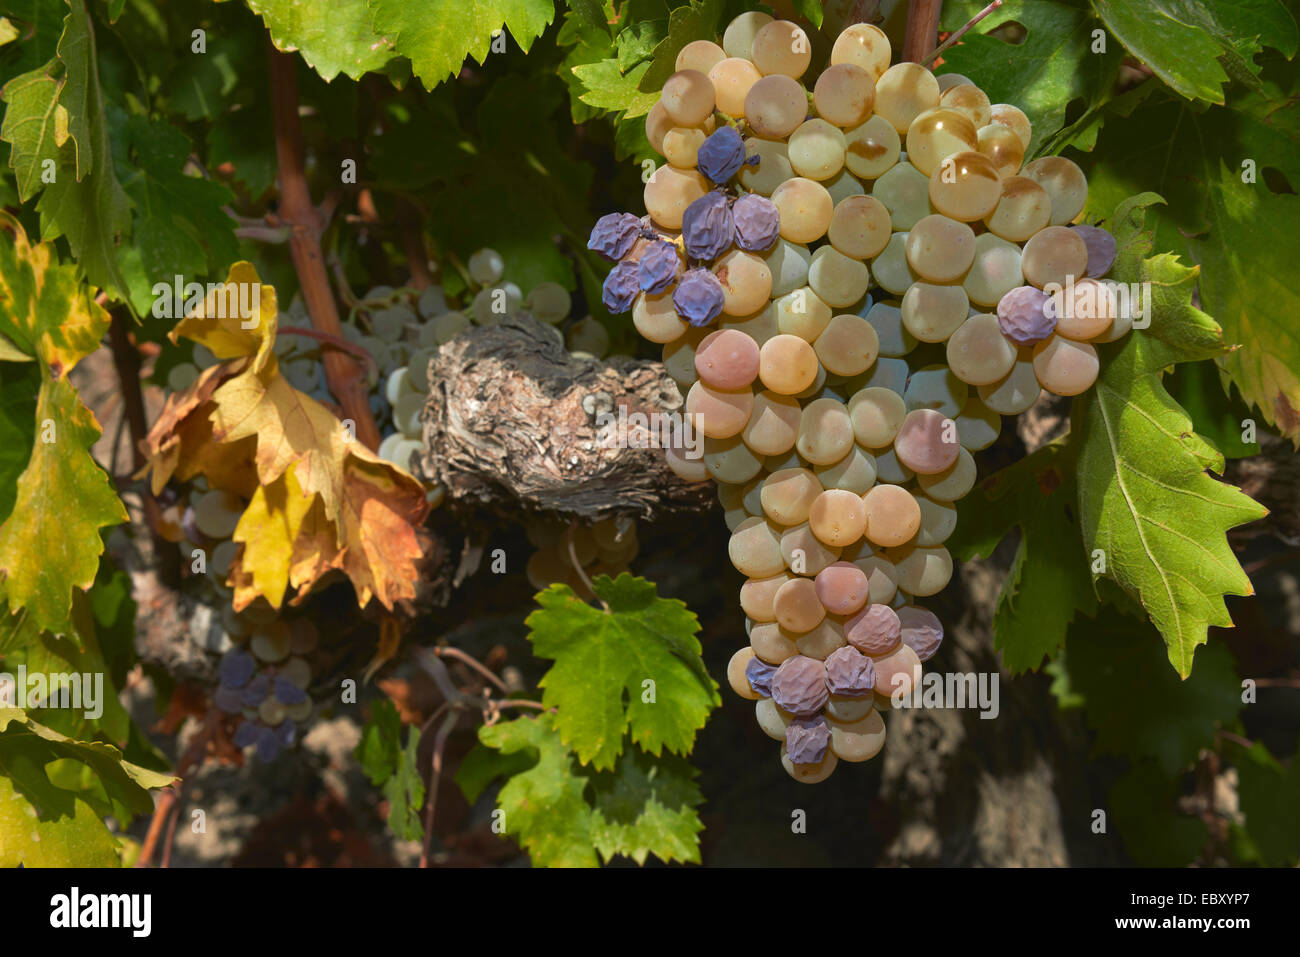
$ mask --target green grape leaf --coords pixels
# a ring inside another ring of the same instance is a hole
[[[264,20],[273,44],[282,51],[300,53],[307,64],[328,82],[341,73],[354,80],[369,72],[382,70],[395,54],[393,37],[382,29],[373,29],[371,5],[367,0],[248,0],[249,7]],[[441,21],[445,28],[455,20]]]
[[[556,41],[557,46],[569,49],[558,69],[558,75],[569,91],[571,117],[574,123],[582,123],[600,114],[600,110],[581,101],[580,97],[586,91],[586,87],[574,72],[574,67],[597,63],[609,58],[614,51],[613,41],[607,28],[593,27],[583,22],[574,13],[570,12],[564,16]]]
[[[28,674],[91,676],[89,687],[82,681],[46,688],[47,704],[43,705],[44,725],[78,740],[89,740],[100,734],[115,744],[124,744],[129,737],[131,718],[119,700],[119,690],[111,675],[96,632],[94,616],[86,593],[75,592],[68,633],[60,637],[46,632],[12,659],[13,663],[26,665]],[[65,701],[70,707],[60,707]]]
[[[1093,109],[1111,92],[1123,54],[1117,44],[1110,44],[1104,53],[1092,53],[1093,32],[1100,23],[1088,9],[1068,0],[1009,0],[982,21],[956,45],[943,53],[943,71],[965,74],[980,86],[994,103],[1012,103],[1024,111],[1034,127],[1027,157],[1038,153],[1045,142],[1064,126],[1067,105],[1082,98],[1086,109]],[[955,30],[967,22],[986,5],[972,0],[944,4],[941,29]],[[1027,33],[1023,42],[1016,45],[987,34],[992,30],[1011,21],[1021,24]]]
[[[822,0],[794,0],[794,6],[798,13],[815,27],[819,29],[822,27],[823,17]]]
[[[6,79],[35,69],[55,57],[67,10],[63,3],[46,0],[8,0],[4,5],[5,14],[20,28],[22,40],[5,51],[4,62],[8,70],[4,75]]]
[[[0,365],[0,524],[8,517],[15,501],[18,478],[26,467],[35,434],[36,399],[40,388],[40,373],[37,364],[29,362],[21,365],[7,362]]]
[[[74,814],[74,794],[52,784],[46,770],[48,763],[61,759],[69,759],[90,766],[109,796],[122,804],[133,814],[151,813],[154,805],[149,790],[170,786],[178,780],[172,775],[153,771],[125,761],[117,747],[98,741],[78,741],[34,721],[23,709],[0,707],[0,776],[7,777],[16,789],[35,809],[42,820],[51,820]]]
[[[11,79],[0,91],[0,98],[5,104],[5,112],[0,127],[0,139],[10,145],[9,164],[14,172],[20,201],[25,202],[43,188],[42,176],[45,172],[47,161],[54,160],[56,165],[60,147],[68,136],[66,110],[60,112],[58,98],[64,82],[62,65],[55,59],[41,67]]]
[[[583,603],[568,586],[556,584],[536,595],[541,608],[526,619],[535,655],[555,661],[541,681],[544,705],[558,709],[555,725],[562,743],[575,751],[579,759],[599,769],[613,767],[628,732],[634,744],[657,755],[664,749],[686,754],[711,710],[720,704],[716,683],[709,677],[700,657],[699,620],[680,601],[659,598],[654,584],[625,573],[614,580],[599,575],[594,582],[595,595],[608,606],[608,611]]]
[[[239,252],[233,221],[222,208],[233,201],[233,194],[222,184],[182,172],[192,149],[187,136],[167,123],[140,116],[121,117],[117,162],[123,187],[135,204],[132,249],[138,252],[148,275],[148,286],[160,280],[169,284],[177,274],[189,279],[209,274],[224,275]]]
[[[473,804],[498,777],[509,777],[527,770],[536,762],[536,752],[521,750],[507,754],[478,743],[463,758],[454,776],[454,780],[460,788],[468,803]]]
[[[1084,698],[1087,723],[1096,732],[1095,751],[1119,754],[1135,759],[1154,758],[1167,775],[1174,775],[1192,763],[1202,749],[1213,746],[1216,730],[1233,722],[1242,708],[1241,685],[1232,656],[1222,641],[1210,644],[1201,652],[1196,673],[1182,681],[1166,667],[1148,625],[1106,607],[1094,622],[1076,622],[1069,632],[1063,664],[1071,691]]]
[[[7,17],[0,17],[0,46],[5,45],[15,40],[20,36],[20,32]]]
[[[1257,743],[1250,748],[1235,748],[1233,754],[1238,776],[1238,791],[1240,808],[1245,818],[1245,829],[1259,856],[1270,866],[1294,867],[1300,858],[1300,818],[1294,811],[1300,804],[1300,754],[1292,757],[1289,766],[1285,766],[1274,757],[1263,744]]]
[[[93,30],[83,0],[68,0],[69,11],[58,47],[67,78],[59,97],[77,106],[78,116],[68,122],[74,142],[64,141],[60,149],[54,181],[46,185],[37,209],[40,213],[42,238],[48,241],[65,235],[74,255],[90,282],[125,299],[129,289],[118,262],[118,244],[130,228],[130,202],[118,181],[109,158],[111,150],[99,77]],[[101,161],[91,165],[91,158],[99,157]]]
[[[667,36],[655,48],[650,68],[641,75],[638,89],[643,93],[658,93],[664,83],[676,70],[676,59],[681,50],[690,42],[701,39],[717,42],[723,6],[722,0],[691,0],[690,4],[674,8],[669,15]]]
[[[1014,526],[1020,529],[1020,541],[1006,582],[999,598],[994,617],[994,645],[1002,653],[1004,666],[1013,674],[1038,668],[1045,657],[1053,656],[1065,642],[1068,626],[1079,611],[1090,617],[1096,613],[1097,600],[1088,571],[1088,560],[1073,506],[1076,494],[1072,448],[1060,442],[1042,447],[1033,454],[985,479],[959,506],[957,530],[947,547],[963,560],[987,556]]]
[[[584,91],[579,98],[585,104],[607,111],[623,111],[625,118],[630,119],[646,115],[658,100],[658,93],[643,93],[638,88],[638,83],[650,68],[650,63],[641,63],[626,74],[621,73],[619,59],[605,59],[594,63],[579,65],[572,68],[573,73],[583,85]]]
[[[108,313],[94,302],[88,289],[80,282],[74,266],[57,264],[53,243],[31,244],[21,224],[7,214],[0,213],[0,233],[7,234],[0,243],[0,332],[13,348],[27,356],[38,358],[45,368],[45,377],[63,378],[85,356],[97,348],[110,323]]]
[[[226,111],[207,129],[207,140],[209,164],[212,168],[228,162],[233,168],[233,179],[243,184],[253,198],[259,198],[273,185],[276,173],[276,159],[273,145],[260,142],[246,134],[249,129],[266,129],[271,127],[271,117],[268,103],[263,97],[237,111]]]
[[[607,33],[609,29],[607,19],[600,0],[568,0],[569,14],[579,21],[583,26],[603,30]]]
[[[1260,455],[1261,447],[1258,441],[1247,442],[1244,437],[1247,421],[1252,421],[1252,412],[1241,399],[1239,393],[1230,380],[1221,384],[1224,374],[1212,361],[1179,364],[1165,376],[1165,386],[1176,402],[1185,409],[1194,422],[1196,432],[1209,441],[1230,460]]]
[[[429,89],[458,73],[467,57],[482,64],[492,50],[493,35],[505,28],[525,53],[555,17],[555,0],[421,0],[369,0],[373,28],[378,34],[392,39],[397,53],[410,58],[413,73]]]
[[[418,750],[421,733],[418,727],[408,729],[405,747],[401,739],[402,723],[392,701],[385,699],[375,703],[362,732],[362,738],[356,749],[356,757],[374,786],[379,786],[388,802],[388,824],[393,834],[403,840],[419,841],[425,836],[419,812],[425,798],[425,786],[417,767]]]
[[[1164,637],[1170,662],[1183,677],[1191,672],[1194,649],[1206,640],[1208,625],[1232,626],[1223,596],[1253,594],[1253,588],[1226,539],[1228,529],[1263,517],[1268,511],[1232,486],[1207,475],[1206,469],[1223,474],[1223,456],[1194,432],[1190,418],[1171,398],[1161,382],[1162,371],[1173,364],[1215,357],[1226,351],[1221,330],[1213,320],[1190,303],[1199,269],[1185,267],[1170,253],[1144,258],[1151,248],[1151,234],[1145,227],[1145,207],[1161,200],[1153,194],[1142,194],[1120,204],[1109,223],[1120,247],[1112,277],[1121,283],[1149,283],[1149,329],[1135,329],[1121,341],[1100,347],[1102,371],[1094,388],[1075,400],[1072,412],[1072,440],[1078,442],[1079,515],[1089,556],[1100,550],[1106,564],[1104,573],[1141,604]]]
[[[593,773],[590,778],[594,802],[592,837],[595,847],[607,862],[617,855],[626,856],[643,865],[651,853],[664,861],[700,862],[698,836],[703,828],[696,809],[704,799],[694,779],[698,773],[685,759],[667,754],[655,758],[634,747],[621,755],[613,771]]]
[[[503,812],[505,830],[527,850],[535,866],[592,866],[621,855],[643,864],[652,854],[661,860],[699,862],[698,836],[703,827],[696,810],[704,799],[694,779],[696,773],[686,760],[672,755],[653,757],[636,748],[628,748],[607,772],[580,768],[573,752],[562,743],[551,713],[483,727],[479,732],[480,743],[497,759],[479,757],[466,776],[476,797],[494,776],[509,775],[498,796],[498,808]]]
[[[100,427],[65,377],[43,382],[37,403],[38,432],[28,465],[19,479],[14,508],[0,529],[0,574],[11,614],[25,608],[36,628],[56,633],[65,633],[74,590],[89,588],[94,581],[103,544],[99,529],[125,521],[128,517],[107,476],[91,456],[90,448],[101,434]]]
[[[56,820],[41,820],[33,806],[4,775],[0,775],[0,868],[31,867],[69,868],[74,867],[114,868],[121,865],[117,841],[104,823],[86,801],[69,795],[71,814]]]
[[[1174,251],[1203,267],[1198,284],[1202,306],[1221,323],[1227,344],[1238,347],[1217,359],[1244,396],[1295,445],[1300,445],[1300,332],[1293,317],[1300,312],[1300,290],[1288,280],[1294,264],[1292,224],[1300,219],[1300,195],[1270,189],[1265,170],[1279,169],[1293,186],[1300,184],[1300,79],[1291,65],[1274,60],[1263,70],[1263,92],[1231,93],[1226,107],[1199,111],[1169,96],[1154,98],[1127,116],[1110,116],[1089,174],[1088,216],[1098,218],[1136,189],[1156,189],[1170,202],[1167,207],[1152,211],[1157,247]]]
[[[498,794],[498,806],[504,814],[504,828],[529,854],[535,865],[550,867],[592,867],[599,863],[595,850],[591,809],[584,797],[586,779],[574,773],[571,752],[564,746],[549,714],[535,717],[525,717],[480,728],[479,739],[482,744],[507,756],[522,752],[536,755],[536,761],[529,769],[513,774]]]
[[[1201,819],[1181,811],[1177,806],[1178,782],[1152,762],[1143,762],[1132,767],[1111,786],[1108,797],[1116,829],[1127,853],[1138,865],[1152,867],[1185,867],[1194,861],[1206,844],[1209,836],[1207,827]]]
[[[652,58],[655,49],[667,34],[667,19],[636,22],[630,24],[618,34],[615,43],[618,55],[617,60],[620,70],[625,73],[641,63]]]
[[[1136,58],[1150,66],[1155,74],[1183,97],[1223,104],[1223,85],[1230,79],[1247,80],[1260,72],[1252,57],[1261,50],[1261,41],[1291,57],[1295,54],[1298,40],[1295,20],[1279,0],[1150,0],[1090,0],[1103,23]]]

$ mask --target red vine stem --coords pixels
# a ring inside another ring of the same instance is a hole
[[[174,785],[162,791],[156,804],[147,834],[142,844],[140,853],[135,864],[137,868],[149,867],[166,823],[175,807],[179,813],[178,805],[181,797],[182,785]],[[178,763],[175,775],[183,780],[185,776],[202,763],[208,744],[217,731],[219,714],[214,707],[208,711],[203,726],[190,743]]]
[[[901,61],[921,63],[927,52],[936,46],[942,0],[909,0],[905,39],[901,57]]]
[[[267,38],[280,196],[279,218],[291,231],[289,250],[313,327],[330,336],[341,338],[341,325],[322,254],[321,238],[326,217],[312,204],[304,170],[305,154],[298,111],[299,103],[296,82],[297,57],[277,51]],[[338,350],[328,350],[323,357],[327,382],[345,417],[354,422],[356,438],[373,451],[381,439],[369,406],[368,391],[358,364]]]

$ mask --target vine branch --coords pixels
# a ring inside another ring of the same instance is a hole
[[[936,47],[942,0],[909,0],[906,31],[901,61],[921,63],[927,52]]]
[[[305,153],[298,111],[299,104],[296,80],[297,57],[277,51],[268,38],[269,73],[274,116],[278,182],[280,191],[279,221],[290,228],[289,248],[312,325],[320,332],[336,338],[342,337],[339,315],[331,291],[321,247],[321,238],[326,221],[324,213],[312,204],[305,174]],[[373,451],[381,440],[371,409],[361,368],[351,357],[337,350],[326,350],[323,358],[327,382],[344,415],[355,423],[355,437]]]

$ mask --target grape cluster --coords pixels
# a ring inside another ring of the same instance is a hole
[[[890,64],[890,41],[875,25],[851,24],[834,42],[829,65],[810,87],[801,81],[811,62],[811,44],[797,24],[752,11],[730,22],[720,44],[701,39],[685,46],[645,124],[650,145],[667,159],[644,185],[645,217],[615,212],[598,221],[588,246],[617,263],[604,287],[605,305],[628,312],[641,335],[663,346],[663,359],[705,441],[701,460],[670,449],[667,462],[685,480],[715,479],[731,535],[730,560],[748,579],[739,594],[751,643],[731,659],[728,678],[737,694],[756,701],[758,724],[783,744],[782,764],[800,782],[824,780],[840,761],[867,761],[883,747],[889,695],[912,684],[944,639],[940,619],[914,603],[945,588],[954,568],[944,543],[956,527],[955,502],[971,491],[977,474],[972,454],[997,440],[1002,416],[1023,413],[1045,389],[1062,396],[1084,392],[1099,374],[1095,343],[1116,340],[1132,326],[1104,277],[1115,259],[1116,241],[1103,229],[1077,222],[1088,194],[1084,174],[1068,159],[1047,156],[1024,165],[1032,128],[1021,109],[996,103],[963,75],[935,75],[917,63]]]

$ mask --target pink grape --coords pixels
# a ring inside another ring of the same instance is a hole
[[[1019,286],[1004,294],[997,306],[997,316],[1000,329],[1008,339],[1020,346],[1032,345],[1051,336],[1056,326],[1055,312],[1046,306],[1051,298],[1034,286]]]
[[[898,614],[886,604],[871,604],[845,623],[845,636],[849,644],[863,653],[872,656],[880,656],[888,653],[897,647],[901,639],[901,624]]]
[[[750,385],[758,376],[760,360],[760,349],[754,339],[737,329],[723,329],[712,332],[701,341],[695,352],[695,367],[701,381],[711,388],[724,391],[735,391]]]

